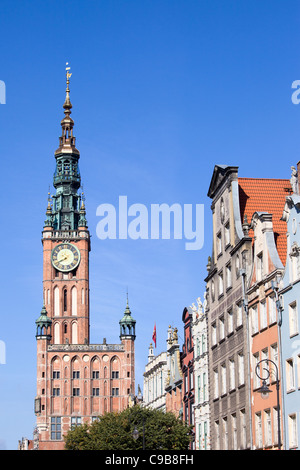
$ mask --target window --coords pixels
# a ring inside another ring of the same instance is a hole
[[[274,407],[273,410],[273,440],[274,445],[278,445],[278,411],[277,407]]]
[[[61,417],[51,417],[51,440],[60,440],[61,438]]]
[[[265,444],[263,444],[267,447],[272,445],[272,429],[271,414],[270,409],[264,411],[264,432]]]
[[[222,240],[221,233],[220,231],[217,235],[217,256],[221,255],[222,253]]]
[[[262,422],[261,413],[259,412],[255,414],[255,442],[256,448],[262,448],[263,443],[262,440]]]
[[[225,234],[225,247],[229,245],[230,243],[230,228],[229,221],[225,226],[224,230]]]
[[[252,307],[250,311],[251,318],[252,334],[253,335],[257,333],[258,331],[258,312],[257,305],[253,307]]]
[[[257,261],[256,265],[257,269],[257,281],[261,281],[263,276],[263,255],[261,252],[258,256],[257,254]]]
[[[245,382],[244,365],[244,356],[242,352],[238,354],[238,385],[240,386],[244,384]]]
[[[206,450],[207,448],[207,423],[205,420],[205,422],[198,425],[199,435],[199,450]]]
[[[276,301],[274,296],[272,296],[268,298],[269,312],[269,323],[272,324],[276,322],[277,318],[276,305]]]
[[[222,419],[223,431],[223,446],[222,450],[227,450],[228,448],[228,426],[227,417],[225,417]]]
[[[92,391],[92,395],[95,396],[99,396],[99,388],[93,388]]]
[[[256,389],[260,387],[260,380],[256,372],[256,366],[258,365],[259,361],[259,354],[258,352],[254,354],[253,355],[253,383],[254,389]],[[259,374],[260,376],[260,373]]]
[[[215,321],[212,325],[212,346],[216,345],[217,341],[217,329]]]
[[[219,395],[219,376],[218,371],[216,368],[213,372],[214,382],[214,399],[217,399]]]
[[[206,352],[207,351],[206,348],[206,335],[204,334],[202,334],[202,354]]]
[[[225,395],[227,390],[226,381],[226,366],[224,362],[221,366],[221,394],[224,395]]]
[[[241,437],[241,448],[244,449],[246,448],[247,442],[247,437],[246,418],[246,414],[245,409],[242,409],[240,412],[240,419]]]
[[[236,277],[238,279],[240,275],[240,259],[238,254],[236,257],[235,263]]]
[[[197,376],[197,395],[198,403],[200,403],[200,399],[201,387],[201,376],[199,376],[201,375]]]
[[[60,388],[53,388],[53,394],[52,392],[53,396],[60,396]]]
[[[112,396],[119,396],[119,388],[112,388]]]
[[[194,378],[193,370],[189,370],[189,382],[190,390],[194,388],[193,378]]]
[[[215,421],[215,428],[216,444],[216,450],[219,450],[220,448],[220,428],[219,421]]]
[[[71,417],[71,427],[80,426],[81,424],[81,417]]]
[[[65,313],[67,310],[67,291],[68,290],[64,289],[63,294],[63,309]]]
[[[119,377],[119,371],[112,371],[112,379],[118,379]]]
[[[287,392],[295,390],[294,368],[294,364],[293,359],[290,359],[286,361],[286,378],[287,388]]]
[[[289,324],[290,336],[294,336],[294,335],[298,334],[298,324],[297,311],[297,307],[296,302],[293,302],[293,303],[289,305]]]
[[[206,373],[203,373],[203,402],[205,402],[207,398],[206,396],[207,382]]]
[[[73,379],[79,379],[80,377],[80,371],[73,371]]]
[[[93,371],[92,374],[92,378],[95,379],[99,379],[99,371]]]
[[[80,394],[80,389],[78,388],[73,388],[73,392],[72,395],[75,396],[79,396]]]
[[[243,322],[243,317],[242,302],[239,302],[237,305],[237,327],[238,327],[242,326]]]
[[[270,382],[270,375],[272,372],[270,369],[270,364],[268,360],[269,359],[268,352],[268,348],[266,348],[262,350],[261,355],[261,360],[264,361],[262,365],[263,368],[265,372],[266,376],[268,376],[268,379],[266,379],[266,383],[269,384]]]
[[[233,321],[233,310],[232,308],[228,311],[227,316],[227,323],[228,335],[232,333],[234,328]]]
[[[236,413],[233,413],[231,416],[232,434],[232,446],[233,450],[237,450],[237,418]]]
[[[235,388],[235,363],[233,358],[232,357],[229,361],[229,380],[230,390],[234,390]]]
[[[288,434],[289,448],[293,448],[298,447],[297,425],[297,421],[296,414],[292,414],[288,416]]]
[[[219,296],[223,295],[224,291],[223,280],[223,272],[220,272],[218,275],[218,294]]]
[[[278,346],[276,342],[275,344],[271,345],[270,348],[270,358],[277,366],[278,368]],[[276,380],[275,378],[274,376],[274,380]],[[274,372],[275,374],[275,371]]]
[[[232,279],[231,268],[231,264],[228,264],[226,267],[226,288],[228,289],[232,287]]]
[[[53,371],[53,379],[59,379],[60,377],[60,371]]]
[[[262,302],[260,302],[260,329],[265,329],[267,326],[267,315],[266,302],[264,301]]]
[[[224,316],[221,316],[219,320],[219,337],[220,335],[219,340],[222,341],[225,337],[225,327]]]
[[[215,285],[214,280],[212,280],[211,285],[211,294],[212,302],[214,302],[215,298]]]
[[[185,393],[188,392],[188,377],[187,372],[184,377],[185,387]]]

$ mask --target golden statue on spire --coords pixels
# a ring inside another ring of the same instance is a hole
[[[66,64],[66,73],[67,85],[69,84],[69,80],[72,75],[73,74],[68,71],[71,69],[68,65],[69,65],[68,61]]]

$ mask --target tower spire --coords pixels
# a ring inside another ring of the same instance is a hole
[[[59,140],[59,147],[55,153],[56,155],[62,152],[67,153],[79,154],[79,152],[75,146],[75,138],[73,135],[74,120],[70,117],[71,113],[72,105],[70,99],[70,89],[69,87],[70,83],[70,79],[72,75],[70,72],[71,66],[70,68],[68,61],[66,64],[66,94],[65,101],[63,105],[65,117],[61,121],[62,130],[62,134]]]
[[[66,64],[66,96],[63,106],[65,117],[61,120],[62,133],[59,139],[59,148],[55,151],[56,167],[53,184],[56,189],[56,193],[53,197],[52,220],[54,230],[77,230],[78,226],[87,227],[85,207],[80,206],[80,196],[77,192],[81,185],[81,178],[79,168],[79,163],[80,153],[75,146],[75,139],[73,132],[74,120],[70,117],[72,106],[70,99],[70,79],[72,75],[68,62]]]

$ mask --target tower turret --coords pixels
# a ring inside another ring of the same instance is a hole
[[[123,318],[119,321],[120,327],[120,339],[129,338],[135,340],[136,336],[135,335],[135,326],[136,322],[137,321],[132,318],[131,313],[128,302],[128,295],[127,298],[127,302],[126,307]]]
[[[45,306],[43,306],[41,313],[39,317],[36,321],[36,328],[37,326],[36,333],[36,339],[45,339],[43,338],[50,340],[51,338],[51,330],[52,320],[48,317],[47,312]]]

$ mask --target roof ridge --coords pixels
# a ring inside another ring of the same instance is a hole
[[[246,177],[238,177],[238,180],[252,180],[257,181],[261,180],[272,181],[291,181],[287,178],[262,178]]]

